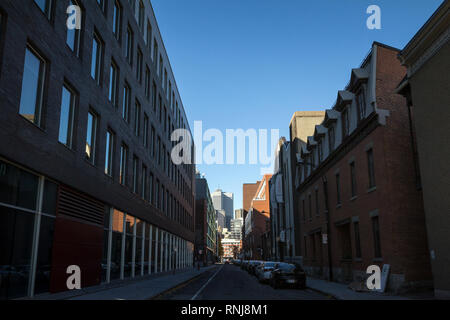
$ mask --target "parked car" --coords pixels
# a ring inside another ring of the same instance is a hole
[[[250,264],[249,262],[248,270],[249,274],[254,275],[256,275],[256,269],[259,265],[263,263],[263,261],[255,260],[253,260],[253,262],[252,260]]]
[[[270,280],[271,286],[275,289],[283,287],[291,287],[300,289],[304,289],[306,286],[306,275],[303,269],[298,265],[291,264],[285,263],[280,263],[277,268],[272,271],[272,276]]]
[[[241,269],[246,270],[247,268],[247,266],[249,262],[248,260],[242,260],[241,266],[240,264]]]
[[[270,261],[268,262],[266,261],[258,266],[256,269],[256,275],[258,279],[261,283],[269,283],[272,277],[272,271],[276,269],[279,263]]]

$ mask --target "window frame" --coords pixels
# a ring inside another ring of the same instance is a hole
[[[75,129],[75,110],[77,106],[78,102],[78,95],[76,91],[67,82],[63,82],[62,91],[60,111],[60,118],[58,134],[58,141],[70,149],[73,149],[73,144],[75,132],[74,127]],[[66,142],[60,141],[61,131],[61,126],[62,104],[64,89],[70,94],[69,111],[67,129],[66,136]]]
[[[24,118],[37,126],[41,128],[43,127],[43,116],[44,102],[46,86],[46,81],[48,70],[48,63],[46,59],[33,47],[28,44],[25,49],[25,54],[24,61],[23,65],[24,67],[22,75],[21,96],[19,104],[19,114]],[[21,112],[23,95],[26,90],[24,90],[24,82],[25,68],[27,56],[27,52],[34,56],[39,62],[39,73],[36,96],[34,100],[35,100],[34,113],[34,120],[32,121],[24,116]]]

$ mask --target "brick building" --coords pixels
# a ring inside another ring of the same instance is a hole
[[[0,300],[66,290],[67,266],[78,265],[82,270],[81,285],[85,287],[191,266],[194,240],[194,165],[176,165],[172,163],[170,134],[176,128],[190,128],[150,1],[32,0],[1,0],[0,5],[0,95],[1,99],[0,134],[0,264],[1,271]],[[81,29],[68,30],[66,10],[70,4],[78,5],[82,11]]]
[[[272,175],[264,175],[264,176],[257,189],[254,195],[248,212],[244,220],[245,232],[243,236],[244,238],[244,253],[247,259],[263,260],[270,258],[271,253],[269,248],[267,248],[265,239],[267,239],[267,232],[270,231],[270,208],[269,185],[269,181]],[[264,251],[265,248],[270,251]]]
[[[359,281],[365,278],[367,267],[371,265],[390,265],[389,288],[395,291],[414,287],[429,286],[431,278],[422,196],[422,192],[417,187],[417,179],[411,135],[412,131],[404,99],[394,90],[405,75],[406,70],[397,59],[398,50],[375,42],[360,67],[352,70],[350,82],[343,91],[339,91],[335,105],[327,111],[323,122],[316,126],[314,134],[308,138],[300,153],[296,181],[299,197],[298,214],[301,221],[301,236],[304,266],[309,275],[341,282]]]

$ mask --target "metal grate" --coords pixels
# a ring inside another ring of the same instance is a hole
[[[60,186],[59,194],[58,209],[58,214],[60,214],[81,220],[83,221],[100,225],[103,225],[104,213],[104,204],[92,198],[77,192],[64,186]]]

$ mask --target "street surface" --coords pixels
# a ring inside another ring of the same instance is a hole
[[[249,274],[238,266],[225,264],[226,265],[218,265],[214,268],[205,272],[197,278],[157,298],[165,300],[322,300],[329,299],[329,297],[308,289],[303,290],[293,289],[274,289],[270,286],[265,284],[260,284],[256,277]]]

